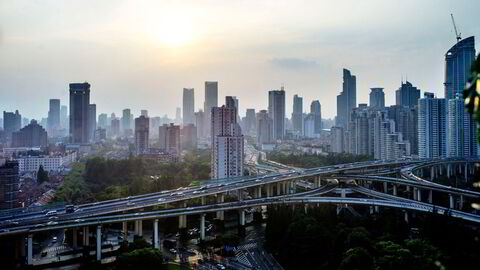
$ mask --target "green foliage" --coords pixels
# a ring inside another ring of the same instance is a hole
[[[117,257],[116,264],[116,269],[122,270],[125,269],[162,269],[163,257],[161,253],[158,249],[148,248],[143,248],[139,249],[126,253],[122,254]]]
[[[85,167],[82,163],[75,163],[72,168],[71,172],[65,177],[63,185],[56,191],[55,196],[57,201],[64,201],[70,203],[77,204],[82,203],[89,202],[93,200],[93,196],[84,180],[83,175]]]
[[[350,249],[345,252],[344,257],[340,264],[339,269],[344,270],[365,270],[374,269],[373,267],[374,263],[372,258],[368,251],[360,247],[355,247],[357,248]]]
[[[43,165],[40,165],[37,174],[37,182],[40,184],[44,182],[49,181],[49,179],[48,172],[47,172],[44,170]]]
[[[463,94],[465,101],[465,105],[468,110],[474,117],[479,124],[480,122],[480,54],[472,65],[471,72],[470,76]]]
[[[267,159],[274,161],[287,165],[294,166],[294,167],[311,168],[325,166],[348,163],[365,161],[372,160],[374,157],[366,156],[359,156],[346,153],[331,153],[325,156],[321,155],[309,154],[303,154],[299,155],[291,154],[285,154],[281,152],[275,151],[267,154]]]

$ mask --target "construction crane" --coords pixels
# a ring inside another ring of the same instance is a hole
[[[459,42],[461,39],[461,33],[458,32],[457,29],[454,18],[452,13],[451,12],[451,17],[453,25],[455,32],[457,42]]]

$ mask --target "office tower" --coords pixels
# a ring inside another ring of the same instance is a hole
[[[350,120],[348,124],[348,143],[349,147],[348,152],[353,154],[360,155],[373,155],[374,153],[373,119],[375,116],[375,111],[370,109],[366,104],[359,104],[358,108],[354,108],[351,113]]]
[[[88,111],[89,109],[88,127],[89,125],[89,140],[92,141],[94,140],[96,127],[97,127],[96,118],[97,120],[96,111],[96,104],[89,104]]]
[[[205,90],[204,111],[204,123],[205,127],[204,127],[206,135],[206,136],[210,136],[211,132],[211,108],[216,107],[218,107],[218,82],[214,81],[206,81],[205,84]]]
[[[181,112],[181,108],[179,107],[176,108],[175,119],[175,123],[179,125],[182,123]]]
[[[418,106],[418,154],[420,158],[441,158],[446,157],[447,152],[446,147],[446,125],[447,121],[446,117],[447,113],[446,99],[435,98],[433,93],[424,92],[424,98],[419,99]]]
[[[3,118],[0,118],[0,130],[4,131],[3,130]]]
[[[196,149],[197,145],[197,129],[194,124],[184,124],[184,125],[181,130],[181,145],[182,149],[190,150],[195,149]]]
[[[315,133],[315,118],[314,114],[310,113],[311,114],[307,114],[304,118],[304,122],[303,127],[304,125],[304,129],[303,133],[306,138],[314,138],[318,137],[318,133]]]
[[[281,90],[275,90],[269,91],[268,112],[269,116],[273,121],[273,128],[274,140],[283,140],[285,133],[285,92],[282,86]]]
[[[212,148],[212,154],[211,173],[213,179],[218,179],[231,177],[242,176],[243,174],[244,148],[244,138],[242,134],[241,129],[237,121],[237,109],[233,106],[223,106],[221,107],[213,107],[211,114],[211,126]],[[228,105],[235,105],[230,103],[226,101]]]
[[[141,117],[135,118],[135,143],[136,151],[137,155],[144,154],[148,150],[149,146],[149,118],[144,116],[139,116]]]
[[[159,117],[151,117],[150,120],[150,137],[153,138],[157,138],[158,136],[159,127],[161,126],[161,118]]]
[[[10,209],[14,208],[19,207],[18,201],[19,183],[19,166],[18,161],[12,161],[8,160],[3,162],[0,159],[0,209]]]
[[[110,136],[112,137],[116,137],[120,136],[120,120],[118,118],[114,117],[112,119],[111,117],[110,132]]]
[[[62,105],[60,109],[60,120],[61,128],[64,129],[68,130],[69,128],[68,108],[68,107],[64,105]]]
[[[418,105],[411,108],[405,106],[397,105],[393,105],[387,108],[388,118],[394,120],[395,124],[395,132],[398,132],[402,134],[404,140],[409,142],[411,147],[411,153],[418,156]]]
[[[293,107],[292,118],[293,130],[298,133],[296,134],[302,135],[303,133],[303,98],[298,96],[299,95],[294,95],[293,100]]]
[[[122,112],[122,122],[121,120],[122,127],[122,131],[125,136],[126,136],[130,135],[131,131],[130,132],[131,128],[132,117],[131,110],[129,109],[124,109]]]
[[[160,149],[164,150],[168,153],[176,155],[179,155],[181,151],[181,130],[179,125],[175,125],[172,123],[168,124],[165,124],[159,127],[159,143]]]
[[[107,132],[106,129],[102,128],[97,128],[95,131],[94,141],[96,142],[100,142],[106,140],[107,136]]]
[[[159,148],[165,150],[167,149],[167,145],[166,141],[167,135],[167,129],[168,125],[166,124],[161,125],[163,126],[159,126],[159,139],[158,144],[159,142]]]
[[[106,129],[108,126],[108,115],[104,113],[100,114],[99,113],[98,120],[98,127],[104,129]]]
[[[445,99],[456,99],[456,93],[463,94],[463,90],[468,79],[470,72],[471,66],[475,59],[476,52],[475,51],[475,43],[474,36],[472,36],[459,41],[452,47],[448,50],[445,56],[445,80],[444,84],[445,88]]]
[[[373,120],[374,154],[375,159],[387,160],[401,158],[411,155],[411,149],[410,142],[403,140],[403,134],[395,131],[395,123],[393,119],[388,119],[388,115],[386,111],[376,111],[375,113],[376,115]]]
[[[89,126],[88,122],[89,118],[90,91],[90,84],[86,82],[84,83],[72,83],[69,85],[70,97],[70,128],[70,143],[88,143],[89,137]]]
[[[50,99],[49,102],[49,107],[47,125],[47,129],[49,133],[52,137],[56,136],[57,131],[60,129],[60,100],[58,99]]]
[[[317,100],[313,100],[310,107],[310,113],[313,114],[314,118],[314,133],[316,134],[320,134],[323,127],[322,126],[321,103]]]
[[[17,109],[15,112],[8,112],[4,111],[3,114],[3,127],[7,140],[10,140],[13,132],[20,130],[21,126],[21,122],[22,118]]]
[[[24,117],[22,119],[22,126],[21,124],[22,128],[29,124],[30,122],[30,120],[28,118]]]
[[[146,117],[148,117],[148,110],[141,110],[141,111],[140,115]]]
[[[199,110],[199,111],[195,113],[195,124],[197,128],[197,137],[200,138],[205,138],[208,136],[207,133],[205,122],[205,115],[203,111],[201,110]]]
[[[406,81],[404,84],[402,81],[401,87],[397,90],[396,91],[396,105],[406,106],[407,107],[412,108],[418,104],[418,101],[420,97],[420,90],[413,86],[410,82]]]
[[[274,143],[273,124],[273,119],[270,118],[268,114],[267,110],[260,110],[256,117],[257,119],[257,145],[268,144]]]
[[[48,144],[47,131],[34,120],[32,120],[31,123],[18,131],[12,133],[12,147],[46,147]]]
[[[194,100],[194,89],[192,88],[183,88],[183,123],[184,125],[191,124],[195,124],[195,116],[194,107],[195,109]]]
[[[477,148],[476,125],[471,116],[465,108],[464,100],[462,97],[462,93],[457,92],[456,98],[447,100],[447,157],[458,158],[469,158],[477,156]]]
[[[351,75],[350,71],[346,69],[343,69],[343,82],[342,86],[343,88],[341,93],[337,97],[337,112],[336,125],[346,128],[350,119],[350,113],[352,109],[356,107],[356,76]]]
[[[254,136],[256,133],[256,124],[257,126],[256,120],[256,116],[255,109],[247,109],[246,111],[246,115],[244,123],[245,130],[245,134],[247,134],[251,136]]]
[[[335,126],[330,129],[331,135],[331,152],[336,153],[343,153],[344,151],[344,132],[342,127],[335,127]]]
[[[370,104],[369,104],[371,108],[382,109],[385,107],[385,96],[383,90],[383,88],[371,88],[371,91],[369,95]]]
[[[46,118],[41,118],[40,122],[39,124],[45,129],[47,129],[47,125],[48,119]]]

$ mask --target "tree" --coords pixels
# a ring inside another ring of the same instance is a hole
[[[50,181],[49,180],[48,172],[45,171],[42,164],[40,166],[37,173],[37,182],[40,184],[46,181]]]
[[[373,269],[374,263],[373,259],[366,249],[359,247],[355,247],[357,248],[350,249],[345,252],[343,260],[341,262],[339,269],[346,270],[366,270]]]
[[[475,120],[480,124],[480,54],[472,65],[471,71],[471,75],[469,79],[463,94],[465,101],[465,105],[470,113],[473,115]],[[480,139],[480,125],[477,130],[477,134]]]
[[[145,248],[141,249],[138,249],[131,252],[122,254],[118,256],[116,263],[118,269],[142,269],[146,270],[153,269],[160,269],[163,262],[163,257],[161,253],[158,249],[150,248]]]

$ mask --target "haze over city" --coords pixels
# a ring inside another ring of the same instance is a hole
[[[204,80],[219,81],[219,96],[234,95],[241,99],[239,113],[243,116],[246,108],[266,109],[267,103],[266,92],[284,85],[286,90],[286,113],[290,116],[292,95],[299,94],[308,103],[316,98],[321,101],[323,118],[333,118],[336,112],[335,97],[341,90],[342,68],[349,68],[357,77],[357,103],[367,103],[370,87],[385,87],[386,104],[394,104],[394,91],[400,87],[400,82],[407,79],[420,89],[443,97],[444,53],[456,41],[449,15],[454,13],[460,31],[464,37],[480,34],[477,11],[480,7],[480,1],[344,1],[334,4],[330,1],[69,1],[0,1],[0,110],[12,111],[20,107],[24,117],[40,119],[48,113],[47,97],[60,98],[63,104],[68,103],[68,83],[87,81],[92,85],[91,99],[97,104],[100,113],[120,113],[123,108],[131,108],[136,115],[142,109],[148,109],[151,115],[168,115],[174,118],[175,108],[181,103],[183,87],[195,88],[195,109],[202,108]]]

